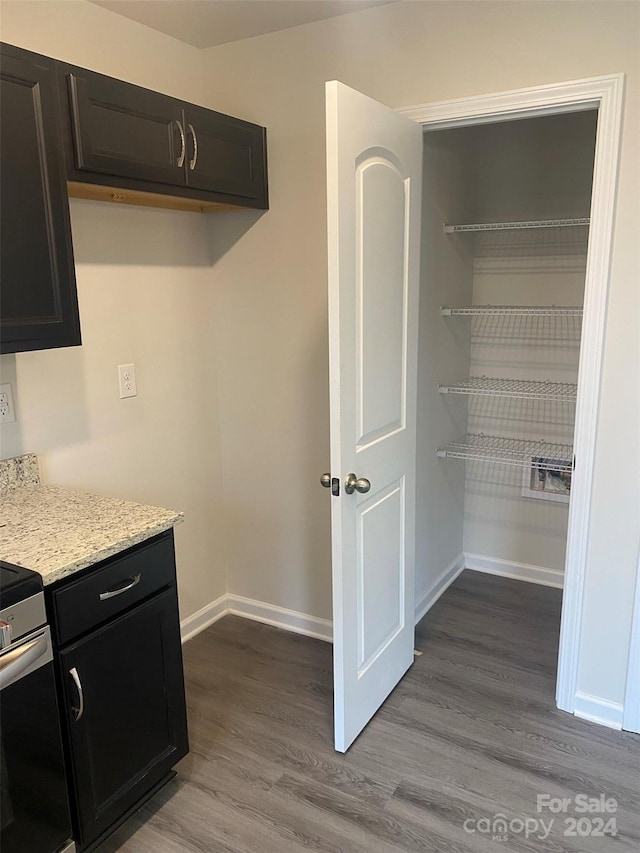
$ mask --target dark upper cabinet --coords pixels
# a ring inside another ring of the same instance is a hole
[[[199,107],[185,104],[184,109],[187,140],[186,177],[188,186],[199,189],[225,193],[229,195],[256,202],[258,207],[266,207],[266,174],[264,128]]]
[[[178,185],[184,182],[185,146],[181,104],[170,97],[91,72],[83,71],[66,73],[73,134],[75,165],[78,170]]]
[[[60,115],[56,87],[54,62],[44,57],[6,45],[0,45],[0,352],[5,353],[77,345],[81,343],[68,199],[65,178]]]
[[[67,171],[71,194],[120,201],[136,199],[141,203],[160,204],[163,197],[189,199],[194,210],[221,207],[268,208],[265,128],[121,81],[59,62],[58,77],[61,99],[66,108]],[[115,190],[110,195],[100,191],[101,186]],[[149,194],[156,194],[155,203]]]

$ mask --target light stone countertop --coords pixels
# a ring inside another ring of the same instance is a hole
[[[25,484],[5,491],[0,497],[0,559],[41,573],[45,586],[107,558],[168,529],[183,520],[183,513],[162,508],[143,505],[58,486]]]

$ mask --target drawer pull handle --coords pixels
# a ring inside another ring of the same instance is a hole
[[[76,667],[74,667],[68,671],[73,680],[77,690],[79,702],[78,707],[72,707],[72,709],[74,716],[76,722],[80,720],[84,712],[84,697],[79,675]]]
[[[104,592],[99,594],[99,599],[102,601],[115,597],[135,587],[141,581],[141,573],[137,573],[129,583],[117,589]]]

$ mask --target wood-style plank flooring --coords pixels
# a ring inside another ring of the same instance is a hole
[[[637,853],[640,849],[640,737],[585,723],[555,709],[554,691],[560,608],[560,591],[465,571],[417,627],[416,645],[423,653],[346,756],[332,749],[332,646],[229,615],[183,646],[192,753],[178,766],[179,775],[100,848],[100,853],[296,853],[310,850],[325,853],[489,853],[493,851],[525,851],[529,853]],[[527,838],[518,821],[554,818],[554,814],[536,812],[537,794],[565,797],[605,795],[617,799],[617,836],[565,836],[565,817],[586,817],[572,812],[557,815],[547,839],[539,823]],[[483,830],[497,812],[516,822],[500,842]]]

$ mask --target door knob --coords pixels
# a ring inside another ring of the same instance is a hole
[[[369,480],[365,478],[356,478],[355,473],[349,473],[345,480],[345,492],[352,495],[354,491],[358,491],[360,493],[366,493],[371,489],[371,484]]]
[[[326,488],[330,488],[331,486],[331,474],[329,473],[325,473],[321,476],[320,481],[321,485]]]

